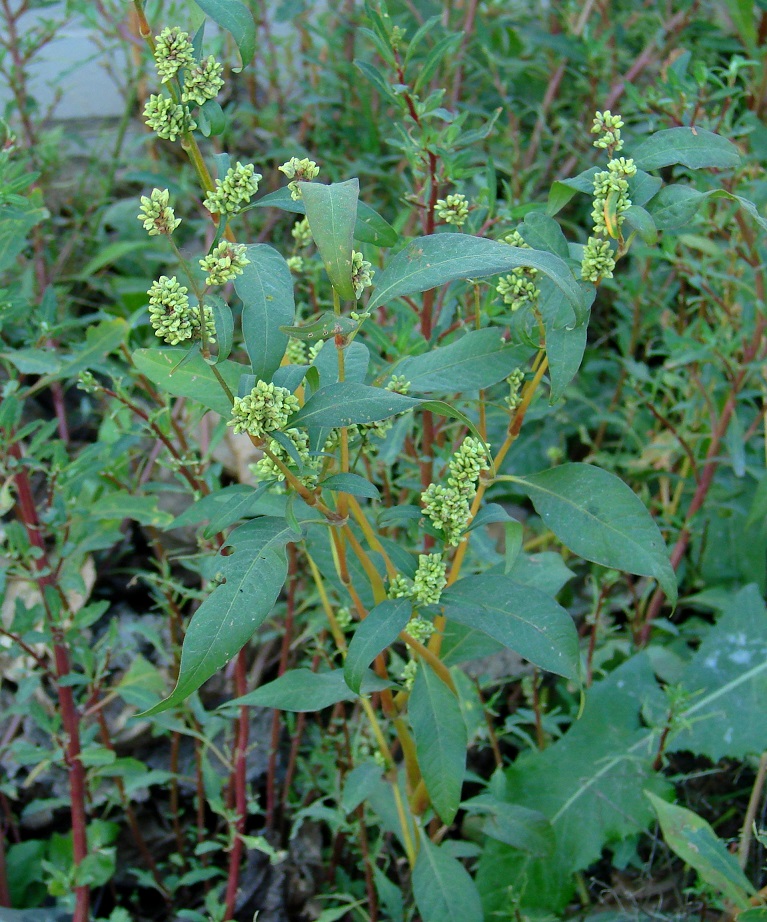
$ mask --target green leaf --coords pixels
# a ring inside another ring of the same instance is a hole
[[[259,507],[259,502],[267,489],[268,484],[262,484],[255,489],[247,485],[233,484],[201,498],[173,520],[170,528],[178,528],[208,520],[208,524],[203,532],[204,537],[208,538],[243,519],[263,512]]]
[[[102,269],[131,254],[140,252],[152,248],[154,244],[151,240],[142,239],[138,240],[127,240],[117,241],[106,246],[82,268],[75,278],[79,280],[87,281]]]
[[[363,803],[376,787],[381,779],[383,771],[380,765],[374,762],[364,762],[350,771],[345,778],[340,804],[345,813],[351,813],[362,803]]]
[[[287,672],[277,679],[264,685],[252,692],[226,703],[223,707],[256,706],[296,712],[314,712],[330,706],[341,701],[352,700],[356,697],[345,681],[343,671],[339,669],[321,673],[316,673],[307,668],[298,668]],[[390,684],[367,672],[363,686],[363,692],[379,691]]]
[[[466,762],[467,732],[458,699],[454,693],[434,672],[428,664],[419,661],[416,677],[409,699],[408,712],[415,739],[416,752],[423,779],[433,807],[443,822],[449,825],[455,817],[460,802]]]
[[[531,351],[527,346],[510,345],[503,341],[500,328],[488,328],[469,332],[447,346],[436,348],[419,356],[406,358],[392,370],[410,380],[410,391],[417,393],[436,391],[458,393],[486,388],[505,378],[529,359]]]
[[[537,857],[546,857],[554,851],[555,845],[554,831],[548,819],[541,813],[516,804],[510,804],[489,794],[483,794],[464,802],[462,806],[470,813],[479,813],[488,816],[482,828],[483,833],[491,838]]]
[[[353,637],[349,645],[344,665],[344,675],[347,684],[355,693],[359,694],[363,677],[373,660],[396,639],[407,624],[412,614],[412,602],[406,598],[383,601],[370,610],[366,618],[357,626]]]
[[[484,574],[460,579],[443,593],[440,602],[448,619],[483,632],[541,668],[579,682],[580,662],[578,636],[571,617],[556,601],[533,587],[521,585],[504,576],[493,574]]]
[[[360,71],[381,94],[386,99],[392,102],[397,102],[397,97],[392,87],[380,70],[367,62],[355,59],[354,64]]]
[[[470,876],[461,863],[441,848],[431,843],[427,835],[423,835],[412,878],[413,894],[422,922],[483,922],[482,908],[477,890]]]
[[[92,367],[119,346],[126,340],[129,329],[127,322],[121,317],[102,321],[96,325],[88,328],[85,343],[70,356],[63,359],[60,367],[55,374],[59,378],[75,376],[85,369]]]
[[[544,321],[546,349],[549,362],[549,370],[551,390],[550,403],[553,404],[560,399],[567,387],[575,376],[581,365],[587,341],[588,315],[582,325],[567,329],[567,307],[562,302],[561,296],[548,278],[540,281],[540,311]],[[591,285],[586,296],[589,307],[596,295],[596,289]]]
[[[208,294],[204,299],[211,305],[216,333],[217,352],[216,357],[216,363],[220,363],[229,357],[233,344],[234,321],[231,308],[223,299],[217,296]]]
[[[373,296],[367,306],[370,311],[398,296],[429,290],[457,279],[476,278],[500,274],[522,266],[535,268],[551,279],[569,304],[577,325],[585,319],[587,308],[584,292],[577,282],[566,262],[553,254],[538,250],[513,247],[501,242],[465,234],[444,233],[414,239],[392,259],[377,279]]]
[[[174,516],[169,512],[160,510],[157,505],[157,496],[141,495],[124,491],[116,491],[102,497],[89,507],[89,514],[98,519],[112,518],[122,520],[127,518],[135,521],[142,525],[164,529],[171,525]]]
[[[49,216],[49,212],[43,208],[34,208],[31,203],[27,201],[25,209],[4,209],[0,223],[0,273],[12,266],[18,254],[25,248],[30,231]]]
[[[221,106],[217,100],[208,98],[200,108],[197,117],[198,126],[203,135],[206,137],[216,136],[222,134],[226,127],[227,123],[226,116]]]
[[[340,473],[331,476],[322,481],[319,486],[327,490],[342,492],[371,499],[378,499],[380,496],[380,492],[377,487],[365,478],[359,475],[351,473]]]
[[[710,168],[724,169],[737,166],[740,162],[740,155],[736,146],[727,139],[702,128],[678,127],[659,131],[649,137],[633,150],[633,158],[638,168],[648,171],[679,164],[691,169]]]
[[[218,585],[192,616],[185,635],[177,684],[171,695],[147,711],[147,715],[161,712],[183,701],[213,675],[240,650],[270,613],[286,579],[287,571],[286,544],[299,538],[282,517],[265,516],[238,527],[230,536],[224,548],[234,550],[227,556],[219,554],[217,563],[220,579],[225,580]]]
[[[307,182],[299,183],[307,219],[315,242],[322,258],[331,283],[340,297],[346,300],[356,300],[352,280],[352,250],[359,192],[359,183],[356,178],[345,182],[327,185]]]
[[[418,93],[422,87],[428,87],[429,82],[444,58],[454,55],[458,51],[464,34],[459,32],[445,36],[436,43],[419,66],[413,86],[414,93]]]
[[[196,4],[215,22],[223,29],[229,32],[237,45],[241,61],[239,68],[233,68],[234,72],[240,72],[253,58],[256,46],[256,27],[251,13],[247,6],[239,0],[195,0]]]
[[[242,302],[242,319],[243,335],[254,375],[261,380],[270,381],[283,358],[289,338],[280,327],[293,323],[295,312],[293,283],[290,271],[283,257],[273,248],[265,244],[246,246],[246,254],[250,262],[234,282],[235,289]]]
[[[750,906],[749,897],[756,891],[739,866],[736,856],[730,853],[711,827],[705,820],[686,808],[668,803],[650,792],[646,792],[658,817],[665,840],[671,849],[686,863],[696,870],[704,882],[721,893],[726,900],[745,910]]]
[[[318,426],[326,428],[334,428],[379,421],[414,408],[422,401],[379,388],[345,381],[324,387],[310,398],[303,407],[289,421],[290,425]]]
[[[189,349],[168,347],[135,350],[132,357],[137,370],[160,388],[175,396],[194,399],[226,418],[231,417],[231,404],[210,367],[198,353],[180,367],[176,367],[188,355]],[[233,393],[237,392],[240,376],[249,371],[247,366],[227,360],[217,365],[217,369]]]
[[[357,217],[354,228],[354,238],[359,241],[368,243],[381,247],[389,247],[395,245],[399,237],[397,231],[382,217],[372,208],[360,200],[357,204]],[[293,200],[290,192],[286,187],[264,196],[249,207],[275,207],[288,212],[304,215],[306,210],[302,200]]]
[[[607,567],[656,578],[671,602],[675,604],[677,596],[676,577],[662,536],[655,522],[641,501],[625,483],[611,473],[584,463],[570,463],[524,478],[512,477],[527,493],[544,522],[569,549],[583,558]]]
[[[643,208],[633,203],[623,214],[626,225],[627,231],[636,231],[644,243],[648,244],[652,244],[656,242],[658,235],[657,228],[651,215]]]
[[[359,323],[346,316],[336,314],[332,311],[326,311],[313,321],[304,324],[293,326],[284,326],[280,328],[283,333],[305,342],[313,343],[322,340],[327,340],[337,335],[347,335],[358,329]]]
[[[52,348],[43,349],[27,348],[21,348],[8,352],[0,353],[0,357],[11,363],[23,374],[42,375],[55,373],[60,367],[61,361]]]
[[[767,708],[763,705],[767,697],[767,609],[757,586],[751,584],[734,595],[715,626],[709,631],[681,677],[681,685],[691,696],[684,720],[669,742],[669,751],[690,751],[698,755],[705,755],[715,763],[726,757],[742,760],[767,749]]]

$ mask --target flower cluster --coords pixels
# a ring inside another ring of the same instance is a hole
[[[174,78],[180,69],[190,67],[195,63],[193,47],[188,34],[177,27],[163,29],[161,33],[155,39],[154,57],[157,71],[162,83],[165,83]]]
[[[352,282],[356,299],[360,298],[365,288],[372,286],[372,278],[375,272],[372,268],[372,264],[364,259],[362,253],[352,250]]]
[[[517,267],[511,273],[499,279],[495,289],[502,298],[504,303],[508,305],[513,314],[525,305],[535,303],[540,295],[540,290],[536,284],[539,271],[531,267]],[[502,242],[519,248],[530,249],[520,233],[515,230],[501,238]]]
[[[204,206],[213,214],[234,214],[240,211],[244,205],[248,204],[253,196],[257,192],[262,175],[256,172],[253,164],[249,163],[244,165],[238,161],[235,166],[228,169],[223,179],[216,179],[214,190],[209,191],[204,201]]]
[[[604,278],[612,278],[614,269],[616,264],[612,247],[609,240],[599,237],[590,236],[584,249],[581,267],[581,275],[584,280],[595,283]]]
[[[448,195],[445,199],[439,199],[436,201],[437,217],[449,224],[461,227],[465,222],[469,212],[469,206],[465,196],[461,193]]]
[[[291,272],[298,274],[302,273],[304,270],[304,260],[302,256],[298,255],[287,256],[286,263]]]
[[[169,203],[169,189],[162,190],[155,188],[149,196],[141,196],[140,201],[141,205],[139,215],[137,216],[150,236],[157,235],[170,235],[182,221],[177,219],[173,210]]]
[[[250,261],[245,255],[245,246],[241,244],[234,244],[227,241],[221,241],[210,253],[199,261],[200,268],[208,274],[206,281],[208,285],[222,285],[231,280],[242,273],[244,268]]]
[[[430,621],[421,617],[417,617],[410,620],[404,629],[406,633],[419,643],[425,644],[434,632],[435,628],[434,624]]]
[[[249,394],[243,397],[235,398],[232,410],[232,418],[227,424],[234,427],[234,433],[244,432],[256,438],[260,438],[270,432],[284,428],[290,416],[299,409],[299,400],[285,388],[259,380]]]
[[[596,112],[591,129],[591,133],[600,135],[593,143],[593,147],[608,150],[611,154],[621,150],[623,146],[620,129],[625,125],[620,115],[612,115],[608,109],[603,112]]]
[[[414,578],[412,596],[415,603],[423,605],[432,605],[438,603],[443,589],[447,586],[446,562],[440,553],[419,555],[419,562]]]
[[[298,185],[299,181],[311,181],[319,174],[319,168],[315,162],[307,158],[300,159],[296,157],[293,157],[277,168],[289,179],[292,180],[288,185],[293,200],[297,200],[301,199],[301,191]]]
[[[160,138],[173,141],[181,135],[196,128],[196,122],[192,119],[186,106],[177,104],[170,98],[159,95],[151,95],[144,109],[145,122]]]
[[[516,410],[519,406],[522,400],[520,392],[525,376],[524,372],[520,369],[516,369],[506,380],[509,385],[510,391],[509,395],[505,399],[505,403],[511,411]]]
[[[164,339],[169,345],[176,345],[198,337],[201,329],[199,311],[190,306],[187,288],[179,283],[176,277],[163,276],[153,283],[148,291],[150,322],[157,336]],[[214,343],[215,327],[211,307],[205,304],[204,311],[208,341]]]
[[[610,160],[607,170],[596,173],[594,177],[594,202],[591,216],[594,223],[594,234],[618,239],[620,226],[623,224],[625,212],[632,204],[628,194],[629,190],[628,179],[636,174],[636,166],[633,160],[622,157]]]
[[[471,503],[474,498],[480,473],[489,468],[484,445],[478,440],[468,436],[449,462],[447,486],[432,483],[421,495],[424,513],[438,531],[444,532],[447,545],[458,545],[470,518]]]
[[[298,339],[291,337],[288,342],[285,354],[288,360],[289,364],[302,365],[307,363],[307,348],[305,343]]]
[[[291,230],[291,234],[295,242],[296,248],[303,249],[309,246],[313,239],[308,221],[305,217],[296,222]]]
[[[201,106],[208,100],[215,99],[224,85],[224,81],[221,76],[223,69],[222,64],[216,61],[212,55],[207,58],[196,63],[185,71],[182,95],[182,102],[191,103]]]
[[[317,478],[317,473],[321,463],[321,459],[310,454],[308,434],[296,428],[285,430],[284,435],[289,438],[300,460],[299,478],[306,486],[313,486]],[[286,475],[271,458],[266,455],[252,466],[253,471],[261,480],[274,479],[280,482],[284,481]],[[295,459],[276,438],[269,441],[268,449],[269,453],[288,467],[295,467]]]

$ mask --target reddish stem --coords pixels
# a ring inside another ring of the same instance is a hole
[[[249,731],[249,717],[247,705],[239,708],[234,752],[232,782],[234,787],[236,820],[234,826],[234,835],[229,860],[228,878],[226,891],[224,921],[234,918],[235,903],[239,884],[240,870],[243,854],[243,839],[247,814],[247,755]],[[244,647],[238,654],[235,666],[235,691],[237,698],[247,694],[247,651]]]

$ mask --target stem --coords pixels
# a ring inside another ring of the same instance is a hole
[[[232,781],[235,797],[235,821],[233,825],[233,840],[229,858],[229,864],[225,903],[224,920],[232,919],[234,915],[244,844],[242,839],[245,829],[247,814],[247,755],[249,731],[248,706],[241,706],[238,713],[234,752]],[[244,647],[238,654],[235,666],[235,691],[237,698],[247,694],[247,651]]]
[[[757,773],[742,826],[738,854],[738,860],[741,868],[745,870],[747,864],[752,834],[752,829],[764,788],[767,772],[767,750],[761,756]]]

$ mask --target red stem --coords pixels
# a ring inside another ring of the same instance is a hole
[[[228,879],[226,891],[224,921],[234,918],[235,903],[239,884],[240,870],[243,854],[243,839],[247,814],[247,767],[246,763],[249,732],[249,716],[247,706],[239,708],[234,752],[232,785],[234,789],[236,818],[234,828],[234,837],[229,859]],[[247,649],[243,648],[238,654],[235,666],[235,690],[237,698],[247,694]]]

